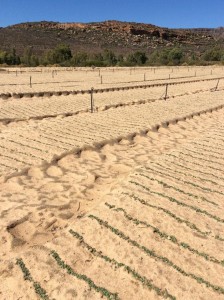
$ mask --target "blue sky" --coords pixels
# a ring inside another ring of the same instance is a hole
[[[212,27],[224,26],[224,0],[134,0],[47,0],[0,0],[0,27],[4,27],[13,24],[30,21],[39,21],[43,20],[65,22],[88,22],[110,20],[130,21],[148,23],[160,26],[172,28]]]

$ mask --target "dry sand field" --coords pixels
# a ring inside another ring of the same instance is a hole
[[[151,299],[224,299],[224,106],[224,71],[222,66],[204,67],[117,68],[97,69],[65,68],[5,69],[0,71],[0,273],[0,300],[29,299],[122,299],[126,300]],[[90,91],[93,86],[93,114],[90,110]]]

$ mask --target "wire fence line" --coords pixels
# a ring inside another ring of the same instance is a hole
[[[121,91],[137,89],[147,89],[156,87],[160,87],[164,86],[165,87],[175,85],[185,84],[192,83],[208,81],[216,81],[220,82],[221,79],[224,79],[224,75],[223,77],[210,78],[204,79],[200,79],[180,81],[169,82],[150,84],[135,85],[129,86],[117,87],[94,89],[94,88],[82,90],[57,91],[34,92],[22,93],[4,93],[0,94],[0,98],[5,99],[12,98],[10,97],[16,98],[31,97],[29,98],[36,97],[49,97],[54,96],[69,95],[86,94],[103,93],[108,92]]]

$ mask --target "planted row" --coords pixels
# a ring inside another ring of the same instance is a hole
[[[166,154],[167,156],[172,157],[178,159],[178,161],[181,160],[188,163],[191,163],[204,169],[205,166],[204,165],[199,163],[194,160],[193,162],[191,161],[189,161],[184,158],[176,156],[174,154],[168,153],[170,154]],[[223,169],[216,168],[212,166],[206,165],[206,169],[207,168],[217,171],[221,173],[223,173]],[[188,155],[184,153],[181,153],[185,156],[190,156],[192,155]],[[195,157],[194,158],[195,160]]]
[[[216,206],[218,206],[218,204],[205,198],[206,197],[199,196],[185,191],[179,188],[169,185],[166,183],[160,180],[158,180],[154,178],[150,180],[158,181],[157,182],[167,188],[169,188],[174,189],[174,190],[179,192],[180,193],[187,195],[196,199],[199,199],[203,201],[207,202]],[[164,173],[157,170],[155,170],[149,167],[145,167],[146,170],[150,170],[154,172],[156,172],[156,174],[160,174],[163,176],[169,177],[185,184],[187,184],[197,188],[199,188],[207,190],[207,189],[200,186],[191,182],[184,180],[183,180],[180,178],[176,177],[172,175],[172,176],[168,174],[164,174]],[[144,176],[147,177],[143,174],[139,174],[140,176]],[[149,177],[146,178],[151,179]],[[171,171],[173,170],[171,169],[170,169]]]
[[[106,255],[101,252],[103,251],[98,251],[94,248],[85,242],[83,236],[71,229],[69,231],[71,235],[79,240],[82,246],[88,250],[91,254],[102,259],[107,262],[112,264],[117,268],[121,268],[127,273],[132,275],[135,279],[139,281],[145,286],[151,290],[154,290],[157,294],[157,295],[173,300],[177,299],[172,295],[167,292],[167,291],[160,288],[153,284],[152,281],[141,275],[132,268],[129,266],[123,263],[119,262],[114,259],[109,257]]]
[[[19,259],[17,259],[16,263],[20,268],[22,271],[24,276],[24,280],[26,280],[30,281],[33,285],[36,293],[41,299],[45,300],[49,300],[49,298],[46,291],[44,290],[38,282],[34,281],[33,277],[32,277],[30,272],[21,258]]]
[[[178,272],[184,276],[192,278],[200,284],[205,284],[206,288],[211,288],[216,292],[220,293],[224,295],[224,288],[213,284],[206,280],[201,277],[194,275],[196,274],[186,272],[186,271],[177,265],[167,258],[163,256],[158,255],[154,250],[151,250],[135,241],[118,229],[112,226],[105,221],[96,216],[92,215],[87,216],[92,220],[96,220],[101,226],[103,226],[108,229],[114,234],[126,241],[133,246],[144,252],[147,255],[155,259],[157,259],[161,261],[165,264],[176,270]]]
[[[191,205],[189,205],[174,198],[167,195],[162,194],[162,193],[150,190],[151,189],[135,181],[131,181],[129,182],[144,189],[148,192],[152,194],[154,194],[169,200],[171,202],[175,203],[180,206],[186,207],[195,211],[198,213],[199,213],[203,214],[212,219],[213,219],[218,222],[223,223],[224,223],[224,219],[221,218],[215,215],[210,214],[210,213],[205,210],[203,210],[195,206]]]
[[[220,186],[221,185],[212,180],[207,179],[197,176],[195,176],[189,173],[187,175],[185,172],[177,171],[176,169],[174,170],[168,167],[156,162],[153,162],[153,164],[157,165],[157,166],[169,171],[172,172],[183,175],[188,176],[201,181],[208,182],[212,184]],[[182,179],[175,177],[173,177],[173,176],[166,173],[165,176],[180,180]],[[216,206],[218,206],[218,204],[214,202],[207,199],[206,200],[206,201]],[[191,172],[196,170],[194,170],[186,167],[185,168],[191,171]],[[196,196],[196,198],[201,198],[205,200],[205,198],[204,197],[200,197],[196,195]],[[191,196],[195,197],[195,196],[191,195]],[[148,169],[148,167],[145,168]]]
[[[94,289],[96,292],[101,293],[101,295],[106,297],[107,299],[112,300],[117,300],[121,299],[119,298],[117,293],[113,293],[109,291],[105,288],[98,286],[94,283],[92,279],[83,274],[80,274],[74,271],[69,265],[64,262],[56,251],[52,250],[51,252],[51,256],[55,259],[57,263],[61,268],[66,270],[68,274],[73,276],[76,277],[76,278],[84,281],[89,285],[90,289]]]
[[[219,180],[224,180],[224,178],[214,175],[216,174],[205,172],[206,171],[201,171],[201,168],[204,166],[200,164],[195,164],[195,162],[191,162],[185,159],[181,158],[179,159],[186,162],[186,163],[190,163],[196,165],[198,165],[200,168],[200,170],[195,169],[187,167],[185,166],[187,165],[183,165],[179,163],[179,164],[175,161],[170,162],[170,161],[166,159],[167,160],[163,160],[166,162],[173,163],[171,164],[179,167],[180,167],[180,168],[188,170],[192,172],[192,171],[205,175],[213,177]],[[208,179],[204,179],[205,181]],[[174,155],[173,157],[175,157]]]
[[[211,232],[205,232],[199,229],[195,224],[190,222],[187,220],[183,219],[179,217],[175,214],[168,210],[164,208],[159,206],[153,205],[149,203],[143,199],[133,194],[128,194],[130,193],[123,192],[123,194],[128,196],[132,199],[139,202],[143,205],[150,207],[163,212],[177,221],[178,223],[183,224],[184,224],[191,229],[196,231],[200,234],[204,236],[206,236]]]
[[[199,160],[207,162],[214,164],[218,164],[219,165],[224,166],[224,164],[220,163],[221,162],[216,162],[209,159],[207,159],[200,157],[195,156],[191,154],[183,152],[180,152],[178,153],[192,158],[195,160]]]
[[[213,147],[211,151],[211,146],[209,150],[204,148],[209,147],[205,144],[202,144],[194,142],[193,142],[190,144],[196,145],[197,149],[200,150],[201,150],[208,153],[213,156],[213,154],[211,154],[211,152],[216,154],[220,156],[219,157],[215,156],[213,157],[219,159],[220,159],[223,154],[217,151],[216,150],[218,149]]]
[[[185,242],[178,241],[178,239],[174,236],[161,231],[156,227],[144,221],[142,221],[128,214],[126,210],[122,208],[116,208],[115,205],[111,205],[107,203],[104,204],[111,209],[112,209],[117,212],[122,212],[126,219],[133,222],[136,225],[143,225],[148,228],[151,228],[155,234],[158,234],[161,238],[166,239],[171,242],[183,248],[188,250],[193,253],[204,258],[206,260],[215,263],[219,264],[224,267],[224,260],[221,261],[210,255],[206,253],[198,251],[199,250],[195,249],[189,245]]]

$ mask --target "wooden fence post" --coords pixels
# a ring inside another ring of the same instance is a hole
[[[93,95],[94,88],[92,86],[90,94],[91,96],[91,100],[90,98],[91,102],[91,113],[93,113],[94,106],[94,102]]]
[[[168,84],[166,84],[165,96],[164,99],[166,100],[167,99],[168,89]]]
[[[216,91],[218,87],[220,79],[218,79],[217,86],[216,84],[215,91]]]

